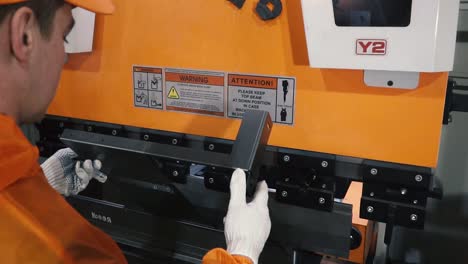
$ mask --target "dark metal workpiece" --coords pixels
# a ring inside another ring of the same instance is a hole
[[[259,175],[260,169],[260,162],[262,161],[266,145],[272,129],[272,122],[268,113],[261,111],[248,111],[245,114],[235,142],[234,142],[231,154],[221,153],[217,153],[178,145],[177,143],[183,141],[183,137],[178,139],[174,137],[170,144],[164,144],[137,139],[111,136],[89,132],[67,129],[64,130],[61,136],[62,142],[72,149],[82,157],[91,158],[98,158],[105,162],[107,156],[111,155],[113,160],[117,160],[132,154],[142,155],[142,158],[154,157],[154,158],[172,162],[170,166],[174,170],[168,171],[171,178],[178,182],[185,182],[181,175],[188,169],[177,165],[177,163],[186,164],[196,163],[216,168],[229,169],[231,174],[234,169],[239,168],[245,170],[248,176],[247,181],[247,194],[252,195],[255,190]],[[212,187],[226,192],[226,186],[229,186],[230,178],[224,182],[225,186],[213,185],[207,185],[207,187]],[[102,157],[94,157],[95,153],[101,153]]]
[[[230,168],[240,168],[245,170],[248,175],[247,180],[247,195],[253,195],[260,175],[260,170],[264,156],[264,154],[273,126],[271,118],[268,112],[262,111],[247,111],[244,115],[236,140],[234,143],[230,157],[231,164]]]

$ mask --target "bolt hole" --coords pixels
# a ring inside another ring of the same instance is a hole
[[[269,10],[272,11],[274,10],[274,4],[270,2],[269,1],[266,5]]]
[[[394,84],[395,83],[391,80],[390,79],[387,83],[388,86],[392,87]]]

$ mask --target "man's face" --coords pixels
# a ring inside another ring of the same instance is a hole
[[[58,10],[54,19],[50,37],[46,38],[40,32],[38,26],[37,29],[34,46],[30,60],[28,88],[24,102],[27,104],[23,106],[23,122],[28,123],[39,121],[44,117],[49,105],[53,99],[59,82],[62,69],[68,56],[65,52],[64,43],[74,24],[74,22],[71,11],[73,6],[66,4]]]

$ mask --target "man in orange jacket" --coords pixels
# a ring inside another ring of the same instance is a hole
[[[69,149],[62,150],[54,155],[40,167],[37,162],[38,158],[38,150],[28,142],[18,127],[21,124],[39,121],[43,116],[54,95],[66,57],[64,49],[64,42],[74,23],[71,11],[75,6],[81,7],[100,14],[110,14],[114,12],[113,0],[0,0],[0,246],[1,250],[0,263],[74,263],[127,263],[121,251],[112,239],[82,218],[63,198],[59,193],[66,195],[76,194],[84,189],[92,178],[103,182],[107,179],[99,170],[101,166],[100,161],[76,163],[73,158],[75,154]],[[228,249],[213,249],[204,257],[203,264],[231,264],[258,263],[258,258],[269,235],[271,226],[267,204],[268,198],[268,188],[265,182],[259,183],[253,203],[246,204],[245,193],[246,189],[245,174],[242,170],[235,170],[231,182],[231,198],[225,222],[225,233]]]

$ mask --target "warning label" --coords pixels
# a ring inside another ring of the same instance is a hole
[[[220,72],[200,71],[176,69],[165,69],[165,76],[166,98],[166,109],[168,110],[204,114],[220,116],[225,116],[224,92],[225,84],[225,74]]]
[[[268,76],[260,76],[237,74],[228,74],[228,116],[234,118],[241,118],[246,110],[261,110],[269,112],[273,122],[292,125],[294,124],[295,82],[295,78],[278,77]]]
[[[163,109],[163,83],[162,79],[163,75],[162,72],[163,72],[162,68],[144,67],[133,67],[134,106],[141,107],[157,109]]]
[[[244,113],[248,110],[259,110],[269,112],[273,122],[288,125],[294,125],[295,109],[296,79],[291,77],[269,76],[261,76],[246,74],[239,74],[220,72],[140,66],[133,66],[133,77],[134,105],[138,107],[209,115],[233,118],[242,118]]]

